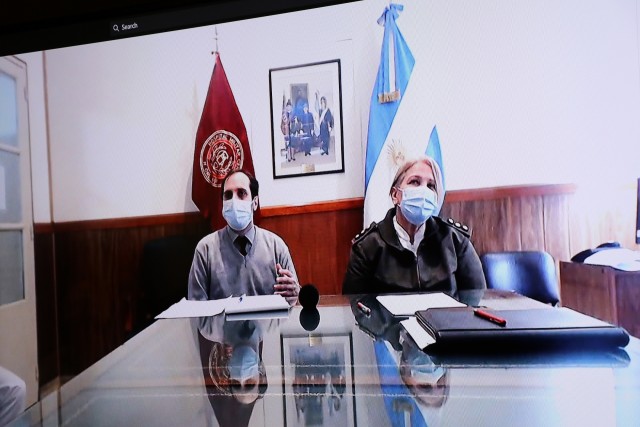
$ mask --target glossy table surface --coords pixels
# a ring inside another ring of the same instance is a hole
[[[533,354],[474,356],[474,350],[448,358],[432,357],[417,349],[402,327],[372,296],[357,297],[373,309],[368,317],[355,307],[356,297],[322,297],[316,313],[294,307],[286,317],[274,319],[228,319],[223,317],[159,320],[28,410],[14,425],[73,426],[248,426],[531,426],[640,426],[640,342],[633,337],[627,348],[604,352],[548,354],[544,351]],[[551,308],[517,295],[487,291],[479,305],[497,308]]]

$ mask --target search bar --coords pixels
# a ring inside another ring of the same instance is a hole
[[[125,37],[129,35],[149,34],[180,29],[202,25],[207,25],[231,20],[242,19],[242,15],[246,14],[246,10],[238,6],[237,2],[228,2],[187,9],[180,9],[169,12],[160,13],[116,20],[110,22],[110,35],[113,37]],[[221,21],[220,17],[226,17]]]
[[[112,36],[119,35],[123,36],[132,33],[137,33],[141,28],[139,24],[138,25],[138,20],[124,20],[119,22],[110,24],[111,26],[111,32],[110,30]]]
[[[191,27],[200,26],[251,18],[303,9],[327,6],[338,3],[349,3],[357,0],[297,0],[295,8],[291,7],[290,0],[244,0],[240,2],[231,0],[227,2],[185,9],[179,9],[168,12],[110,21],[110,36],[115,37],[125,37],[129,35],[148,34],[182,29]]]

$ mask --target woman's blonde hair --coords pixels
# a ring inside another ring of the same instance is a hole
[[[396,173],[389,191],[391,197],[394,188],[403,180],[406,175],[408,170],[416,164],[421,162],[431,167],[434,176],[435,184],[435,192],[437,196],[438,205],[439,209],[443,203],[445,193],[443,187],[441,170],[437,162],[429,156],[420,156],[420,157],[409,159],[401,165]]]

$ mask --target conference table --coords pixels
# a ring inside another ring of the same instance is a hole
[[[456,355],[435,357],[420,350],[396,318],[378,304],[375,296],[321,296],[316,311],[297,307],[277,316],[258,316],[160,319],[27,410],[14,425],[70,426],[452,426],[640,426],[640,341],[634,337],[626,347],[599,351],[532,351],[492,355],[477,353],[474,348]],[[488,290],[481,298],[480,305],[492,308],[540,308],[540,315],[553,308],[510,292]],[[356,304],[362,300],[372,311],[366,315]]]

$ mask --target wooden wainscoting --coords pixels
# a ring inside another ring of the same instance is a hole
[[[38,224],[34,229],[34,241],[36,304],[38,359],[39,385],[42,386],[56,379],[59,375],[58,319],[57,308],[58,310],[55,280],[54,251],[54,238],[53,229],[50,224]]]
[[[501,251],[542,250],[549,252],[556,260],[570,259],[569,234],[568,202],[575,190],[575,186],[567,185],[546,185],[539,186],[504,187],[493,189],[465,190],[448,193],[441,213],[442,217],[450,217],[467,224],[473,230],[472,239],[478,254]]]
[[[262,209],[261,226],[273,231],[282,237],[289,247],[301,285],[309,283],[314,284],[322,295],[342,294],[342,281],[348,262],[352,239],[362,229],[363,219],[363,199],[348,199],[326,203],[321,203],[300,207],[283,208],[279,207]]]
[[[180,235],[193,237],[204,236],[208,231],[208,225],[196,212],[171,215],[36,225],[35,231],[39,332],[42,367],[59,365],[58,375],[74,375],[123,343],[135,330],[140,305],[142,248],[147,241],[165,236]],[[507,250],[546,250],[558,261],[568,261],[571,255],[607,240],[618,240],[626,247],[639,249],[633,240],[635,229],[635,198],[629,198],[596,211],[573,185],[547,185],[492,188],[448,192],[441,216],[454,218],[469,225],[473,230],[472,240],[479,253]],[[348,262],[351,240],[362,228],[363,199],[358,198],[297,206],[266,207],[262,209],[261,226],[279,234],[289,246],[301,284],[314,283],[324,296],[340,293],[342,280]],[[57,335],[59,363],[55,356],[55,343],[49,339]],[[633,188],[625,188],[619,194],[633,193]]]
[[[57,302],[57,325],[59,360],[59,371],[56,376],[75,375],[123,343],[135,330],[141,291],[141,257],[144,244],[153,239],[174,235],[204,236],[208,230],[208,224],[197,215],[179,214],[144,218],[131,218],[102,221],[86,221],[53,225],[55,256],[55,278]],[[56,332],[53,326],[46,327],[38,332],[40,336]],[[36,248],[38,240],[46,241],[43,235],[36,238]],[[40,260],[36,258],[36,269],[40,272],[39,264]],[[40,284],[41,277],[37,277],[38,289]]]

